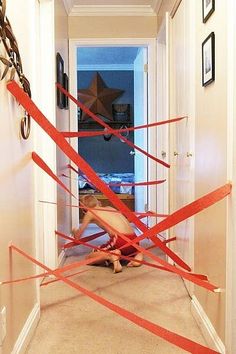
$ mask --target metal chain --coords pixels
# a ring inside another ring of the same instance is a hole
[[[7,55],[5,57],[0,55],[0,70],[3,65],[3,72],[0,71],[0,76],[0,80],[3,80],[8,74],[10,79],[10,80],[14,80],[16,74],[17,75],[24,91],[31,97],[31,91],[29,82],[23,73],[22,63],[17,41],[14,35],[10,22],[6,16],[6,0],[0,0],[0,43],[2,43]],[[21,134],[24,140],[29,138],[30,132],[30,118],[29,113],[25,112],[24,116],[21,120],[20,127]]]

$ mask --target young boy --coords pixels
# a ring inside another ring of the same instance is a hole
[[[110,240],[106,244],[99,246],[100,251],[94,250],[86,258],[96,258],[101,256],[100,260],[93,263],[96,264],[104,263],[105,260],[113,263],[114,269],[114,273],[122,272],[122,267],[120,263],[120,255],[129,255],[134,254],[134,260],[129,262],[127,266],[132,267],[140,266],[141,263],[134,261],[143,259],[143,253],[138,253],[136,248],[128,245],[120,250],[118,249],[127,243],[124,239],[119,236],[119,232],[131,240],[137,237],[136,236],[128,220],[119,212],[114,208],[109,206],[101,207],[101,204],[94,195],[86,195],[81,198],[81,205],[91,209],[91,211],[85,209],[83,210],[85,214],[79,229],[71,231],[74,235],[75,239],[79,240],[89,223],[94,222],[108,233]],[[114,255],[103,252],[104,250],[109,250],[116,254]]]

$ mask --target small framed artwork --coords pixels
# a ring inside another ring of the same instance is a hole
[[[58,52],[56,55],[56,75],[57,83],[61,84],[63,87],[63,82],[64,66],[64,62],[60,54]],[[64,96],[62,92],[58,89],[57,90],[57,106],[62,109],[64,108],[64,100],[63,96]]]
[[[206,86],[208,85],[215,80],[215,35],[213,31],[204,41],[202,44],[202,86]]]
[[[215,0],[202,0],[202,11],[203,23],[207,23],[206,22],[215,10]]]
[[[69,83],[68,75],[65,72],[63,75],[63,88],[67,91],[68,91]],[[64,109],[68,109],[69,108],[68,99],[68,95],[67,97],[64,93],[63,96],[63,103]]]

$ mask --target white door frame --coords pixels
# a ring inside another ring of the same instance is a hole
[[[231,354],[236,353],[236,304],[235,300],[236,296],[236,262],[235,258],[236,242],[236,226],[235,222],[236,218],[236,209],[235,205],[236,201],[235,187],[233,188],[231,196],[228,200],[228,220],[226,240],[226,317],[225,321],[226,353]],[[235,162],[236,164],[236,126],[235,122],[236,108],[236,66],[235,62],[236,58],[236,46],[235,21],[236,5],[235,0],[228,0],[228,12],[227,16],[228,20],[228,61],[227,65],[228,71],[228,121],[227,123],[228,127],[227,150],[227,177],[229,181],[231,181],[234,187],[236,183]]]
[[[35,166],[35,224],[37,243],[37,258],[49,267],[53,269],[58,266],[57,243],[57,239],[55,236],[55,230],[57,227],[57,205],[42,203],[38,200],[45,200],[57,203],[57,184],[48,175],[37,166]],[[40,66],[37,71],[40,72],[39,81],[39,96],[38,101],[40,108],[52,124],[56,126],[56,120],[55,84],[56,80],[55,69],[55,57],[54,6],[54,0],[40,0],[40,14],[39,53],[40,57],[39,60]],[[53,170],[56,171],[56,143],[36,124],[34,127],[34,149]]]
[[[169,119],[170,110],[169,107],[169,22],[170,20],[169,13],[166,13],[157,36],[157,120],[160,121]],[[157,165],[157,179],[167,179],[166,183],[159,186],[157,190],[157,198],[159,207],[157,209],[157,213],[169,214],[169,170],[165,168],[159,170]],[[169,162],[169,124],[157,128],[157,146],[158,148],[157,153],[160,159],[164,160],[165,162]],[[165,235],[165,239],[169,237],[169,230],[167,230],[163,234]],[[158,196],[159,193],[160,199]]]
[[[81,39],[71,39],[69,42],[69,63],[70,85],[70,91],[73,96],[77,98],[77,72],[76,51],[79,46],[88,46],[115,47],[119,46],[123,47],[127,46],[128,47],[147,47],[148,53],[148,108],[149,122],[151,123],[156,121],[156,42],[155,38],[85,38]],[[148,148],[150,154],[156,155],[156,134],[154,129],[149,129],[148,138]],[[70,123],[71,131],[77,131],[78,127],[77,120],[77,108],[75,104],[70,104]],[[156,198],[150,187],[148,194],[149,205],[148,206],[149,210],[156,210]],[[150,161],[148,165],[148,178],[151,180],[156,178],[156,166],[154,161]],[[79,225],[79,214],[75,207],[72,211],[72,225]],[[72,180],[71,191],[77,195],[78,195],[78,187],[76,181]],[[71,142],[72,147],[77,151],[78,147],[76,139],[72,139]]]
[[[148,90],[147,86],[148,82],[148,74],[145,70],[145,65],[148,65],[147,47],[139,47],[139,51],[134,61],[134,119],[134,125],[136,126],[148,123],[148,109],[147,104]],[[135,151],[134,158],[134,167],[135,181],[147,181],[148,177],[148,159],[145,155],[138,151]],[[142,212],[147,210],[148,202],[148,189],[146,185],[142,187],[135,188],[135,212]],[[134,133],[134,144],[138,146],[147,151],[147,142],[148,144],[147,130],[135,130]],[[144,223],[148,223],[147,221],[146,217]],[[140,170],[140,165],[142,167]]]

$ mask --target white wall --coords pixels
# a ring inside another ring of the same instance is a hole
[[[1,197],[0,206],[0,228],[1,232],[0,243],[0,280],[8,279],[11,274],[13,278],[27,276],[35,273],[35,267],[21,256],[14,254],[10,262],[8,250],[9,241],[13,243],[35,257],[34,199],[34,184],[33,173],[34,167],[31,157],[34,141],[33,126],[32,132],[28,140],[24,140],[20,137],[19,126],[23,112],[12,96],[6,91],[6,80],[0,82],[0,112],[1,120],[0,145],[0,161],[1,165],[0,180],[0,193]],[[39,311],[36,284],[33,280],[12,286],[1,286],[1,307],[6,305],[7,317],[7,334],[2,347],[2,353],[11,353],[15,344],[15,349],[22,344],[23,338],[17,340],[25,324],[30,315],[33,324],[37,322]],[[35,46],[39,43],[32,33],[38,33],[37,23],[38,1],[26,0],[17,0],[17,6],[15,0],[8,0],[7,5],[7,16],[11,23],[13,30],[18,42],[23,64],[24,72],[31,83],[33,97],[38,99],[37,73],[36,68],[38,62],[35,57]],[[0,44],[1,54],[5,56],[5,52]]]
[[[227,13],[228,19],[227,23],[228,37],[228,58],[227,62],[228,68],[227,72],[228,76],[228,145],[227,149],[228,153],[228,180],[232,182],[233,186],[231,198],[229,198],[228,207],[228,229],[226,245],[226,267],[227,271],[226,276],[226,324],[225,328],[226,334],[226,350],[228,354],[232,354],[236,352],[236,305],[235,301],[236,295],[236,260],[235,256],[236,242],[236,227],[235,223],[236,217],[236,197],[235,193],[236,175],[236,126],[235,122],[236,106],[236,39],[235,24],[236,2],[233,0],[228,0],[228,11]]]
[[[226,69],[227,63],[227,2],[223,1],[217,2],[216,10],[205,24],[202,23],[202,8],[200,2],[196,2],[196,68],[196,136],[195,152],[196,156],[195,175],[195,182],[196,198],[201,196],[227,182],[227,73]],[[205,272],[214,284],[216,284],[222,288],[225,288],[226,276],[226,242],[227,220],[227,201],[223,200],[195,217],[195,271],[201,273]],[[195,287],[194,293],[217,332],[222,341],[225,342],[225,293],[215,294],[207,293],[202,289]],[[212,31],[215,33],[216,42],[215,61],[215,71],[216,75],[215,80],[212,84],[204,88],[201,84],[201,44]]]
[[[172,106],[179,108],[187,107],[190,101],[195,101],[195,107],[193,112],[195,117],[195,130],[189,142],[195,146],[190,147],[189,152],[193,154],[194,170],[194,194],[192,199],[196,199],[226,183],[230,175],[229,168],[232,176],[232,151],[227,156],[228,137],[228,132],[233,130],[228,125],[227,117],[228,109],[227,74],[227,2],[216,2],[216,10],[204,25],[202,18],[202,2],[182,0],[172,22],[179,18],[179,21],[173,32],[173,44],[177,57],[172,58],[176,69],[171,79],[174,83],[174,89],[172,93]],[[185,232],[186,237],[194,240],[193,270],[197,273],[207,274],[211,282],[224,289],[226,285],[227,263],[226,253],[227,239],[227,200],[225,199],[195,216],[193,234],[189,231]],[[193,299],[193,310],[203,328],[206,323],[210,324],[205,330],[206,337],[209,341],[209,345],[217,345],[219,350],[224,350],[226,321],[226,313],[225,292],[213,294],[195,285],[191,292]],[[215,67],[216,71],[215,81],[207,87],[202,87],[202,43],[212,31],[215,33],[216,39]],[[177,129],[176,149],[178,153],[174,170],[174,178],[177,179],[180,170],[180,180],[187,182],[184,170],[187,166],[186,155],[187,149],[181,149],[186,145],[187,131],[181,136]],[[189,63],[195,65],[193,83],[186,91],[186,83],[184,79],[189,68],[189,64],[186,59],[186,47],[192,56]],[[185,196],[188,185],[180,187],[180,194],[175,196],[175,189],[171,192],[174,197],[172,201],[173,205],[186,204]],[[186,24],[186,12],[190,2],[194,7],[195,22],[194,16],[190,16],[190,29]],[[180,248],[181,253],[185,258],[186,241]],[[175,230],[177,237],[181,236],[181,223]],[[193,28],[196,32],[189,43],[189,34]],[[231,232],[231,242],[234,225],[230,222]],[[176,36],[182,27],[182,36]],[[229,274],[230,283],[232,289],[232,279]],[[177,161],[182,165],[181,170],[177,164]],[[228,241],[228,251],[230,255],[230,245]],[[214,339],[210,339],[210,335],[214,335]],[[181,111],[175,113],[190,113]],[[201,313],[196,314],[201,307]],[[191,53],[195,53],[194,57]]]
[[[69,37],[77,39],[80,38],[155,38],[157,31],[157,21],[156,16],[89,16],[69,16]]]

